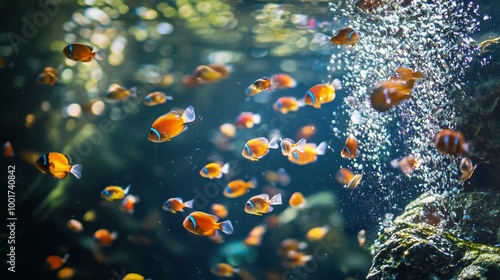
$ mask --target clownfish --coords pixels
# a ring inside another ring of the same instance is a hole
[[[253,96],[258,94],[262,92],[262,91],[269,90],[273,89],[271,79],[267,77],[262,77],[264,78],[257,79],[252,85],[248,86],[245,92],[246,96]]]
[[[82,44],[77,43],[73,43],[68,45],[64,47],[63,52],[66,58],[70,59],[71,60],[83,62],[89,62],[94,58],[98,60],[103,60],[104,58],[101,52],[93,52],[94,48],[93,46]]]
[[[298,192],[294,192],[291,196],[289,200],[289,205],[294,208],[303,208],[306,204],[306,200],[302,193]]]
[[[326,234],[329,230],[329,228],[328,226],[325,226],[321,227],[315,227],[310,229],[306,234],[306,238],[310,241],[316,241],[322,239]]]
[[[176,198],[171,198],[165,201],[162,207],[164,211],[169,211],[175,214],[175,213],[180,212],[184,212],[184,208],[193,208],[194,199],[188,201],[184,203],[182,199],[183,198],[178,197]]]
[[[292,155],[292,153],[297,151],[301,153],[305,151],[306,141],[303,137],[296,143],[292,139],[288,138],[282,139],[280,138],[281,151],[284,157],[285,156],[289,157],[288,156]]]
[[[259,246],[261,243],[262,237],[266,231],[267,229],[266,225],[258,225],[253,228],[248,235],[244,240],[245,245],[250,246]]]
[[[228,212],[227,208],[224,205],[220,204],[213,204],[211,207],[211,213],[216,216],[222,219],[227,217],[228,216]]]
[[[148,140],[157,143],[168,141],[177,136],[188,129],[185,123],[193,122],[196,118],[194,109],[191,105],[184,110],[181,116],[175,109],[155,120],[150,129],[148,137]]]
[[[133,87],[129,89],[124,88],[117,84],[112,84],[108,89],[108,90],[105,96],[108,102],[124,101],[126,100],[130,97],[136,97],[137,95],[137,87]]]
[[[312,163],[316,161],[319,154],[320,155],[324,155],[325,151],[327,147],[327,143],[328,142],[324,141],[319,144],[321,145],[316,146],[316,144],[310,143],[306,143],[305,147],[304,148],[304,152],[295,151],[291,153],[288,157],[288,160],[293,163],[299,165],[304,165]]]
[[[35,166],[43,173],[47,174],[51,174],[54,178],[62,179],[67,177],[69,173],[73,174],[77,179],[81,179],[82,165],[78,164],[72,166],[70,165],[71,161],[70,157],[64,154],[55,152],[51,152],[42,156],[35,162]]]
[[[130,194],[126,196],[125,197],[122,202],[121,205],[120,209],[125,212],[126,212],[133,215],[134,211],[135,204],[139,202],[139,197]]]
[[[156,91],[156,92],[149,93],[145,98],[144,103],[147,106],[153,106],[166,103],[168,99],[169,100],[173,100],[173,98],[174,97],[165,95],[163,92]]]
[[[384,81],[377,84],[372,91],[370,96],[370,100],[372,107],[376,110],[380,112],[384,112],[388,110],[394,106],[407,99],[414,98],[411,94],[414,84],[415,80],[410,80],[406,82],[397,80],[395,81]]]
[[[237,117],[235,123],[238,127],[245,128],[251,128],[255,125],[260,123],[261,121],[261,116],[258,114],[254,114],[251,112],[241,112]]]
[[[358,146],[358,141],[354,135],[352,134],[350,134],[346,140],[345,145],[341,152],[341,156],[344,158],[348,158],[352,159],[358,157],[359,155],[359,151],[357,150]]]
[[[460,162],[459,169],[462,174],[460,180],[462,182],[464,182],[470,178],[475,170],[477,166],[478,165],[473,165],[473,164],[470,158],[464,157],[463,157]]]
[[[100,197],[108,201],[119,200],[123,199],[128,193],[132,185],[128,185],[125,189],[119,186],[110,186],[106,187],[103,191],[101,191]]]
[[[333,44],[338,45],[343,45],[352,46],[358,43],[360,37],[359,36],[358,32],[352,28],[348,27],[347,27],[340,29],[335,36],[333,36],[330,40]]]
[[[294,88],[297,84],[296,80],[294,78],[287,74],[281,73],[277,74],[272,75],[270,79],[271,81],[272,86],[278,89]]]
[[[303,99],[304,103],[318,109],[321,108],[321,104],[324,104],[333,101],[335,98],[335,89],[333,82],[329,84],[318,84],[308,89]]]
[[[416,156],[410,155],[405,157],[400,160],[399,161],[395,159],[396,160],[391,161],[391,166],[394,168],[399,168],[402,173],[406,175],[411,175],[414,171],[420,167],[420,161]]]
[[[216,216],[205,213],[200,211],[196,211],[191,213],[184,221],[183,224],[184,228],[190,232],[197,235],[209,236],[213,236],[217,234],[219,230],[226,234],[232,234],[234,230],[231,221],[227,220],[222,222],[218,222],[219,218]]]
[[[353,189],[357,188],[361,182],[361,181],[363,174],[355,174],[350,170],[346,168],[340,168],[335,177],[339,183],[343,185],[344,188]]]
[[[64,258],[58,256],[52,255],[47,257],[44,264],[45,269],[50,270],[56,270],[66,263],[69,257],[69,254],[65,254],[64,257]]]
[[[279,192],[270,199],[268,194],[263,194],[254,196],[247,201],[244,209],[246,213],[260,216],[263,214],[273,211],[272,205],[282,205],[282,198]]]
[[[288,251],[286,256],[287,258],[285,265],[289,267],[299,267],[303,266],[312,259],[312,255],[305,255],[304,253],[293,251]]]
[[[2,147],[2,152],[4,157],[13,157],[14,155],[14,150],[12,145],[10,141],[7,141]]]
[[[199,173],[202,177],[212,179],[217,178],[221,178],[223,174],[227,174],[229,171],[230,164],[228,163],[224,164],[217,162],[215,163],[210,163],[206,165],[201,169]]]
[[[242,151],[242,156],[252,161],[257,161],[268,153],[270,149],[277,149],[279,146],[276,141],[276,137],[273,137],[271,141],[268,141],[265,137],[255,138],[247,141]]]
[[[435,146],[437,150],[444,154],[449,154],[455,156],[460,156],[465,152],[469,152],[469,144],[465,142],[463,134],[461,132],[455,131],[449,129],[445,129],[435,134],[434,138]]]
[[[107,229],[100,229],[95,232],[93,236],[94,240],[98,245],[103,246],[110,246],[113,242],[118,236],[117,232],[115,231],[114,230],[111,234]]]
[[[296,98],[292,97],[280,97],[273,105],[273,109],[283,114],[287,114],[289,112],[294,112],[299,110],[299,108],[304,106],[305,104],[303,100],[304,99],[297,100]]]
[[[240,273],[240,270],[239,269],[235,268],[230,265],[226,263],[220,263],[211,268],[211,272],[215,275],[219,277],[232,277],[235,272],[236,274]]]
[[[406,82],[410,80],[422,79],[423,78],[423,74],[422,73],[418,71],[414,72],[413,70],[408,68],[400,67],[395,70],[395,76],[391,76],[391,80],[395,80],[404,81]]]
[[[36,79],[36,82],[40,84],[53,86],[54,85],[58,82],[58,70],[52,67],[46,67],[41,74],[38,75]]]
[[[228,197],[229,198],[234,198],[239,197],[247,193],[249,190],[257,187],[257,182],[255,178],[252,178],[250,181],[246,182],[242,180],[234,180],[228,183],[225,187],[223,192],[224,196]]]

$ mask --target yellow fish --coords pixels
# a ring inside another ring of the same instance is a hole
[[[229,167],[230,167],[229,163],[222,165],[222,163],[210,163],[206,165],[199,172],[202,177],[212,179],[217,178],[221,178],[223,174],[227,174],[229,171]]]
[[[269,200],[269,195],[265,194],[258,195],[253,197],[249,199],[245,205],[245,212],[251,214],[260,216],[265,213],[269,213],[269,212],[273,211],[273,207],[270,205],[281,205],[282,203],[282,198],[280,193],[278,193],[270,199]]]
[[[119,200],[123,199],[128,193],[130,189],[131,185],[129,185],[124,189],[120,188],[122,187],[116,186],[109,186],[104,189],[101,193],[101,198],[102,198],[108,201]]]
[[[276,141],[276,137],[273,137],[271,141],[269,141],[263,137],[258,137],[260,138],[255,138],[248,141],[245,145],[242,151],[242,156],[252,161],[257,161],[268,153],[270,148],[273,149],[277,149],[279,146]]]
[[[78,164],[72,166],[70,165],[71,159],[67,155],[60,153],[55,152],[51,152],[42,156],[35,162],[35,166],[43,173],[47,173],[50,174],[56,178],[62,179],[67,177],[69,173],[73,174],[77,179],[81,179],[82,165]]]

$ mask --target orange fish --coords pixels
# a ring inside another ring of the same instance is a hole
[[[62,179],[67,177],[69,173],[73,174],[77,179],[81,179],[82,165],[78,164],[71,166],[71,159],[67,155],[60,153],[55,152],[51,152],[42,156],[35,162],[35,166],[43,173],[47,174],[51,174],[54,178]]]
[[[303,165],[309,164],[315,162],[317,159],[318,155],[324,155],[325,151],[327,147],[327,142],[325,142],[327,141],[321,142],[319,146],[316,146],[316,144],[310,143],[305,144],[304,152],[295,151],[290,155],[288,156],[288,160],[294,164]]]
[[[233,198],[239,197],[247,193],[249,190],[257,187],[257,182],[255,178],[252,178],[249,182],[245,182],[242,180],[234,180],[228,183],[225,187],[223,193],[226,197]]]
[[[201,169],[199,173],[202,177],[212,179],[217,178],[221,178],[223,174],[227,174],[229,171],[229,167],[230,167],[229,163],[223,164],[219,162],[215,163],[210,163],[206,165]]]
[[[218,234],[217,229],[227,234],[232,234],[234,230],[232,225],[230,221],[228,220],[222,222],[218,222],[219,218],[216,216],[205,213],[200,211],[196,211],[191,213],[184,221],[183,224],[184,228],[190,232],[197,235],[212,236]]]
[[[69,280],[73,279],[74,275],[75,275],[75,271],[74,269],[69,267],[65,267],[58,271],[57,275],[60,280]]]
[[[227,217],[228,214],[228,210],[227,209],[224,205],[220,204],[213,204],[211,208],[211,213],[222,219]]]
[[[56,69],[51,67],[46,67],[41,74],[38,75],[36,79],[36,82],[40,84],[53,86],[53,85],[57,83],[58,79],[58,72],[60,72]]]
[[[336,178],[339,183],[345,186],[344,187],[344,188],[353,189],[357,188],[357,187],[360,183],[363,175],[361,174],[355,174],[350,170],[346,168],[340,168],[338,172],[336,174]]]
[[[282,139],[280,137],[281,151],[284,157],[285,156],[291,156],[293,152],[298,152],[302,153],[305,151],[306,141],[304,138],[300,139],[296,144],[292,139],[288,138]]]
[[[166,103],[168,99],[169,100],[173,100],[173,98],[174,97],[165,95],[163,92],[156,91],[156,92],[149,93],[145,98],[144,103],[147,106],[153,106]]]
[[[208,237],[212,242],[216,244],[220,244],[224,243],[224,239],[222,235],[220,234],[215,234],[214,236],[210,236]]]
[[[437,150],[444,154],[449,154],[455,156],[460,156],[465,152],[469,152],[469,145],[465,142],[463,134],[459,132],[448,129],[444,129],[436,134],[434,138],[435,146]]]
[[[268,153],[270,149],[277,149],[279,146],[276,141],[276,137],[273,137],[271,141],[269,141],[263,137],[258,137],[260,138],[255,138],[248,141],[245,145],[242,151],[242,156],[252,161],[257,161]]]
[[[211,272],[215,275],[219,277],[232,277],[235,272],[237,274],[240,273],[240,270],[232,267],[232,266],[226,263],[220,263],[211,268]]]
[[[67,45],[63,50],[63,55],[64,53],[65,57],[71,60],[83,62],[89,62],[94,58],[98,60],[103,60],[104,58],[100,52],[93,52],[94,49],[93,46],[83,44],[75,43],[73,44]]]
[[[2,150],[4,158],[5,157],[12,157],[14,156],[14,152],[12,144],[11,145],[10,141],[8,141],[3,145]]]
[[[470,158],[464,157],[463,157],[460,162],[459,169],[462,174],[460,180],[462,182],[466,181],[467,180],[471,177],[477,166],[478,165],[473,165],[473,164]]]
[[[287,260],[285,263],[286,266],[291,267],[299,267],[303,266],[312,259],[312,255],[306,255],[303,253],[298,252],[294,251],[289,251],[287,254]]]
[[[107,229],[100,229],[95,232],[93,237],[95,242],[99,245],[102,246],[110,246],[113,242],[118,236],[117,232],[115,231],[114,230],[111,234]]]
[[[44,267],[48,270],[56,270],[66,263],[69,257],[69,254],[65,254],[64,258],[62,258],[58,256],[52,255],[47,257],[45,261]]]
[[[183,84],[187,86],[197,86],[201,84],[208,83],[213,83],[225,78],[229,76],[229,70],[226,66],[222,65],[218,65],[212,64],[214,65],[201,65],[196,68],[191,75],[185,76],[183,78]]]
[[[270,79],[271,81],[272,86],[278,89],[294,88],[297,84],[296,80],[291,77],[290,75],[282,73],[278,73],[280,74],[276,74],[272,75]]]
[[[251,85],[246,89],[245,94],[248,96],[253,96],[258,94],[266,90],[273,90],[272,86],[271,79],[267,77],[263,77],[263,78],[258,79]]]
[[[295,251],[303,250],[307,248],[308,246],[309,245],[305,242],[300,242],[294,239],[288,238],[289,239],[284,239],[280,244],[280,246],[278,250],[278,254],[283,256],[287,256],[288,252]]]
[[[123,188],[119,186],[108,186],[101,192],[100,197],[108,201],[120,200],[124,198],[128,193],[131,187],[131,185],[129,185],[125,188]]]
[[[223,123],[219,128],[220,133],[226,137],[231,138],[233,138],[236,134],[236,129],[235,125],[228,123]]]
[[[251,198],[246,202],[244,209],[246,213],[260,216],[263,214],[273,211],[272,205],[282,205],[282,198],[280,192],[270,199],[268,194],[264,194],[258,195]]]
[[[327,226],[323,226],[325,227],[316,227],[309,230],[306,234],[306,238],[310,241],[316,241],[322,239],[326,234],[329,230],[329,227]]]
[[[168,141],[177,136],[183,132],[187,129],[186,123],[193,122],[195,119],[195,112],[193,107],[189,105],[184,111],[181,116],[175,109],[155,120],[155,122],[153,123],[148,136],[148,140],[157,143]]]
[[[180,212],[184,212],[184,208],[193,208],[194,199],[188,201],[184,203],[183,202],[182,198],[178,197],[176,198],[171,198],[165,201],[162,207],[165,211],[169,211],[175,214],[175,213]]]
[[[359,155],[359,151],[357,150],[358,146],[358,141],[354,135],[352,134],[350,134],[346,140],[345,145],[341,152],[341,156],[344,158],[348,158],[352,159],[358,157]]]
[[[394,168],[399,168],[402,173],[406,175],[410,175],[412,174],[414,170],[418,169],[420,165],[420,161],[419,160],[416,156],[410,155],[405,157],[400,160],[395,160],[391,161],[391,166]]]
[[[75,232],[79,232],[83,231],[83,225],[79,221],[74,219],[70,219],[69,221],[68,219],[67,226],[68,228]]]
[[[304,106],[304,102],[302,99],[298,100],[296,98],[292,97],[280,97],[273,105],[273,109],[283,114],[287,114],[289,112],[294,112],[299,110],[299,108]]]
[[[384,112],[388,110],[394,106],[407,99],[414,98],[411,94],[414,84],[414,80],[411,80],[407,82],[399,81],[385,81],[378,83],[372,91],[370,96],[370,100],[372,107],[376,110],[380,112]]]
[[[255,124],[259,124],[261,121],[261,116],[258,114],[254,114],[251,112],[241,112],[236,119],[235,123],[238,127],[247,128],[252,128]]]
[[[404,81],[406,82],[412,80],[421,79],[423,78],[423,74],[422,73],[418,71],[414,72],[413,70],[408,68],[400,67],[395,70],[396,75],[395,76],[391,76],[391,80],[395,80]]]
[[[296,139],[304,138],[304,139],[308,140],[315,134],[317,130],[315,125],[309,124],[310,125],[306,125],[300,128],[298,132],[296,133],[295,138]]]
[[[324,104],[333,101],[335,98],[335,89],[333,83],[329,84],[318,84],[308,89],[303,99],[305,104],[312,106],[315,108],[321,108],[321,104]]]
[[[365,245],[366,241],[366,231],[364,230],[360,230],[357,235],[357,239],[360,247],[363,247]]]
[[[145,280],[145,277],[139,274],[135,273],[129,273],[123,278],[121,279],[124,280]]]
[[[260,226],[255,226],[250,232],[249,234],[243,242],[248,246],[259,246],[261,243],[262,237],[266,231],[267,229],[265,225],[258,225]]]
[[[333,44],[337,45],[341,45],[352,46],[358,43],[360,37],[359,36],[358,32],[352,28],[348,27],[347,27],[340,29],[335,36],[333,36],[330,40]]]
[[[130,97],[136,97],[137,95],[137,87],[135,87],[128,89],[124,88],[117,84],[112,84],[108,89],[108,90],[105,97],[109,102],[123,101],[127,100]]]
[[[120,209],[125,212],[126,212],[133,215],[134,211],[135,204],[139,202],[139,197],[130,194],[126,196],[125,197],[122,202]]]
[[[291,178],[289,174],[287,174],[286,170],[282,168],[281,168],[276,171],[276,172],[269,170],[267,170],[264,174],[267,181],[269,183],[273,184],[273,185],[277,183],[283,186],[286,186],[290,184],[291,180]]]
[[[289,205],[294,208],[303,208],[306,204],[306,200],[302,193],[298,192],[294,192],[291,196],[289,200]]]

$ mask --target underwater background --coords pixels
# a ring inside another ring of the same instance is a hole
[[[11,229],[4,227],[0,230],[1,250],[6,279],[122,279],[128,273],[135,272],[149,279],[221,279],[210,271],[217,263],[227,263],[241,270],[233,279],[468,279],[500,279],[500,245],[499,142],[500,128],[498,102],[500,98],[498,18],[500,7],[496,1],[249,1],[128,1],[114,0],[42,1],[1,1],[0,6],[0,46],[2,91],[0,144],[11,142],[15,155],[2,157],[3,180],[8,184],[8,166],[15,166],[15,272],[8,271]],[[241,156],[246,142],[252,138],[276,136],[294,138],[302,127],[312,125],[316,128],[307,143],[327,142],[327,149],[316,161],[306,165],[293,164],[276,149],[254,163]],[[221,234],[224,241],[218,244],[205,237],[191,234],[181,225],[192,209],[176,214],[161,209],[167,199],[177,197],[195,200],[193,210],[209,213],[213,203],[223,204],[234,227],[233,235]],[[424,78],[416,82],[412,97],[384,113],[370,107],[369,94],[375,84],[390,77],[399,66],[421,71]],[[467,155],[478,166],[468,181],[460,182],[459,157],[439,153],[434,146],[433,136],[444,127],[462,131],[472,150]],[[273,103],[282,95],[302,99],[310,87],[336,79],[342,84],[333,101],[318,109],[307,105],[285,115],[273,109]],[[183,133],[166,143],[152,143],[147,137],[154,120],[175,108],[184,109],[192,105],[197,117]],[[49,151],[64,153],[83,166],[82,178],[57,179],[36,169],[33,162]],[[244,93],[257,79],[284,72],[294,78],[297,86],[251,96]],[[194,86],[183,84],[183,77],[190,75],[199,65],[224,64],[229,70],[228,77]],[[248,199],[261,193],[282,194],[283,204],[263,216],[249,215],[243,210]],[[120,201],[104,201],[100,191],[109,186],[131,186],[130,193],[140,198],[132,214],[120,210]],[[76,42],[94,46],[105,56],[103,61],[77,62],[64,57],[63,47]],[[288,257],[279,253],[281,242],[289,237],[308,244],[302,251],[311,260],[291,268]],[[252,128],[238,128],[234,137],[223,136],[218,127],[225,123],[234,123],[240,112],[251,112],[262,117]],[[258,186],[239,198],[228,198],[222,193],[227,183],[233,180],[255,178]],[[329,39],[346,25],[360,32],[359,42],[353,46],[334,46]],[[347,190],[334,178],[342,166],[364,175],[359,187]],[[198,174],[207,163],[230,162],[230,171],[220,179],[209,180]],[[420,167],[408,175],[391,166],[391,162],[412,154],[421,159]],[[105,98],[111,84],[137,89],[137,95],[118,101]],[[359,139],[359,158],[347,159],[339,156],[350,133]],[[110,246],[98,246],[92,235],[101,228],[116,231],[117,237]],[[161,91],[174,99],[152,107],[143,105],[147,93]],[[57,83],[51,86],[35,82],[47,66],[57,69]],[[250,247],[243,242],[254,227],[266,224],[260,243]],[[43,267],[47,256],[70,256],[60,269],[49,271]],[[304,208],[291,208],[287,202],[293,192],[302,192],[308,201]],[[403,240],[417,240],[406,247],[383,254],[397,234]],[[306,240],[306,234],[311,228],[327,226],[329,231],[319,240]],[[6,187],[0,194],[6,226],[11,195]],[[77,233],[66,226],[71,218],[83,223],[83,230]],[[272,179],[271,173],[283,168],[288,175]],[[72,268],[74,276],[57,274],[64,267]],[[366,230],[366,245],[358,239],[361,230]],[[362,8],[358,2],[372,3],[374,8]],[[404,259],[406,250],[416,257]],[[428,240],[435,240],[428,252]]]

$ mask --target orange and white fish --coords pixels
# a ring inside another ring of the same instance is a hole
[[[182,80],[183,84],[187,86],[196,86],[207,83],[214,83],[219,81],[229,76],[229,68],[223,65],[210,64],[212,65],[201,65],[196,68],[191,75],[184,76]]]
[[[364,230],[360,230],[357,235],[357,239],[360,247],[363,247],[366,243],[366,231]]]
[[[116,231],[110,232],[106,229],[100,229],[95,232],[93,236],[94,240],[98,245],[103,246],[110,246],[113,242],[118,236],[117,232]]]
[[[263,77],[263,78],[258,79],[251,85],[246,89],[245,94],[248,96],[253,96],[258,94],[262,92],[262,91],[271,90],[273,89],[272,83],[271,79],[267,77]]]
[[[461,132],[448,129],[444,129],[436,134],[434,138],[435,148],[439,151],[444,154],[449,154],[455,156],[459,156],[469,151],[469,144],[465,142],[464,136]]]
[[[294,208],[303,208],[306,204],[306,200],[302,193],[300,192],[294,192],[291,196],[289,200],[289,205]]]
[[[125,188],[123,188],[119,186],[108,186],[101,192],[100,197],[108,201],[120,200],[124,198],[128,193],[131,187],[131,185],[129,185]]]
[[[244,240],[245,245],[250,246],[258,246],[261,244],[262,238],[267,229],[268,228],[264,225],[258,225],[253,228],[248,235]]]
[[[268,194],[264,194],[258,195],[251,198],[246,202],[244,209],[246,213],[260,216],[263,214],[273,211],[272,205],[282,205],[282,198],[280,192],[270,199]]]
[[[67,177],[69,173],[73,174],[77,179],[81,179],[82,165],[78,164],[71,166],[71,159],[67,155],[60,153],[55,152],[51,152],[42,156],[35,162],[35,166],[43,173],[47,174],[51,174],[54,178],[62,179]]]
[[[356,137],[352,134],[350,134],[346,140],[345,143],[345,145],[341,152],[341,156],[344,158],[348,158],[352,159],[358,157],[359,155],[359,151],[357,150],[358,146],[358,141]]]
[[[318,155],[324,155],[325,151],[327,147],[327,143],[328,142],[324,141],[317,146],[313,143],[306,143],[304,150],[304,152],[295,151],[291,153],[292,154],[288,156],[288,160],[293,163],[299,165],[304,165],[312,163],[316,161],[318,157]]]
[[[242,180],[234,180],[228,183],[225,187],[223,192],[224,196],[231,198],[234,198],[239,197],[247,193],[249,190],[257,187],[257,181],[254,176],[250,181],[246,182]]]
[[[299,267],[303,266],[312,259],[312,255],[307,255],[303,253],[294,251],[289,251],[286,256],[287,260],[286,258],[285,266],[290,267]]]
[[[139,202],[140,201],[139,197],[130,194],[126,196],[125,197],[122,202],[121,205],[120,209],[125,212],[126,212],[133,215],[134,211],[135,204]]]
[[[153,106],[166,103],[168,99],[169,100],[173,100],[173,97],[171,96],[167,96],[166,94],[162,92],[157,91],[155,92],[150,93],[145,97],[144,104],[147,106]]]
[[[339,183],[343,185],[344,188],[353,189],[357,188],[361,182],[361,181],[363,174],[355,174],[350,170],[346,168],[340,168],[338,172],[336,174],[336,178]]]
[[[251,128],[255,125],[260,123],[261,121],[261,116],[258,114],[254,114],[251,112],[241,112],[236,119],[235,123],[238,127],[245,128]]]
[[[282,73],[278,73],[271,76],[271,78],[270,78],[272,86],[278,89],[295,88],[297,84],[296,80],[294,78],[287,74]]]
[[[221,134],[225,136],[225,137],[232,138],[236,135],[236,129],[235,125],[229,123],[225,123],[220,126],[219,125],[219,130]]]
[[[303,100],[303,99],[298,100],[294,97],[280,97],[273,105],[273,109],[283,114],[287,114],[289,112],[294,112],[299,110],[299,108],[304,106],[305,104]]]
[[[286,238],[288,239],[285,239],[281,242],[278,250],[278,254],[282,256],[287,256],[288,252],[295,251],[303,250],[307,248],[308,244],[305,242],[300,242],[296,240],[291,238]]]
[[[98,60],[103,60],[104,58],[101,52],[100,51],[96,52],[93,52],[94,48],[93,46],[82,44],[77,43],[73,43],[68,45],[64,47],[63,52],[66,58],[70,59],[71,60],[83,62],[89,62],[94,58]]]
[[[227,208],[224,205],[220,204],[213,204],[211,207],[211,213],[216,216],[222,219],[227,217],[228,216],[228,212]]]
[[[188,201],[184,203],[182,199],[183,198],[178,197],[176,198],[171,198],[165,201],[162,207],[164,211],[169,211],[175,214],[175,213],[180,212],[184,212],[184,208],[193,208],[194,199]]]
[[[391,81],[383,81],[375,85],[374,89],[372,91],[370,96],[370,100],[372,107],[376,110],[380,112],[384,112],[390,109],[394,106],[398,104],[407,99],[414,98],[411,94],[414,84],[415,80],[410,80],[406,82],[397,80],[395,81],[389,80]]]
[[[463,157],[460,162],[459,169],[462,174],[460,180],[462,182],[463,182],[467,180],[471,177],[477,166],[477,164],[475,165],[473,165],[471,158]]]
[[[247,141],[242,151],[242,156],[252,161],[257,161],[261,158],[265,156],[269,151],[269,149],[277,149],[279,146],[276,141],[276,137],[273,137],[271,141],[268,141],[265,137],[255,138]]]
[[[295,139],[306,138],[304,139],[308,140],[313,136],[314,136],[317,131],[316,125],[310,124],[302,127],[298,130],[295,136]]]
[[[344,27],[337,32],[337,34],[330,39],[331,42],[336,45],[341,45],[352,46],[359,42],[360,37],[357,31],[352,28],[348,27]]]
[[[212,179],[217,178],[221,178],[223,174],[227,174],[229,171],[230,164],[229,163],[223,164],[219,162],[213,162],[215,163],[210,163],[206,165],[201,169],[199,173],[202,177]]]
[[[232,234],[234,230],[231,221],[227,220],[222,222],[218,222],[219,218],[216,216],[205,213],[200,211],[196,211],[191,213],[184,221],[183,224],[184,228],[190,232],[197,235],[209,236],[213,236],[217,234],[219,230],[226,234]]]
[[[315,108],[321,108],[321,105],[333,101],[335,98],[335,87],[333,82],[329,84],[322,83],[324,84],[318,84],[308,89],[303,99],[305,104],[312,106]]]
[[[330,229],[329,226],[325,226],[321,227],[315,227],[310,229],[306,234],[306,238],[310,241],[316,241],[322,239]]]
[[[75,232],[79,232],[83,231],[83,226],[80,221],[73,219],[71,219],[67,221],[67,227],[71,230]]]
[[[282,139],[280,138],[281,151],[284,157],[285,156],[289,157],[288,156],[292,155],[292,153],[297,151],[298,152],[302,153],[305,151],[306,141],[304,138],[301,138],[296,144],[294,140],[293,140],[289,138]]]
[[[2,152],[4,157],[13,157],[14,155],[14,150],[12,145],[10,141],[7,141],[2,147]]]
[[[124,88],[117,84],[112,84],[108,89],[108,90],[105,96],[107,100],[108,101],[112,102],[121,101],[125,101],[130,97],[136,97],[137,95],[137,87],[133,87],[129,89]]]
[[[45,269],[50,270],[56,270],[58,269],[66,263],[69,257],[69,254],[65,254],[64,257],[53,255],[47,257],[44,264]]]
[[[194,109],[191,105],[184,110],[181,116],[177,110],[173,110],[166,114],[156,119],[149,131],[148,140],[157,143],[168,141],[177,136],[188,129],[186,123],[193,122],[196,118]]]
[[[420,161],[416,156],[410,155],[405,157],[400,160],[399,161],[395,159],[396,160],[391,161],[391,166],[394,168],[399,168],[402,173],[406,175],[411,175],[414,171],[420,167]]]
[[[423,74],[421,72],[417,71],[413,71],[413,70],[408,68],[400,67],[395,70],[395,76],[391,76],[391,80],[398,80],[407,82],[407,81],[411,80],[422,79],[423,78]]]
[[[56,69],[52,67],[46,67],[41,74],[37,75],[36,82],[43,85],[48,85],[52,86],[56,84],[58,81],[58,69]]]
[[[215,275],[219,277],[232,277],[236,272],[236,274],[240,273],[240,270],[236,268],[235,268],[230,265],[226,263],[220,263],[211,268],[211,272]]]

